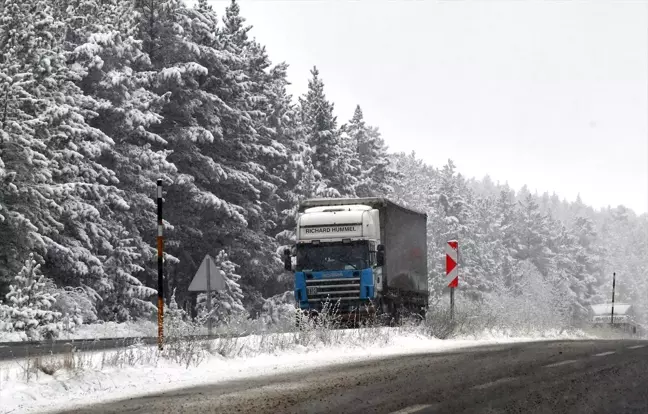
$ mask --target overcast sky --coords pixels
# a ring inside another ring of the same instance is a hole
[[[438,1],[388,1],[239,0],[243,15],[253,27],[252,35],[265,45],[273,62],[288,61],[292,94],[304,94],[313,64],[317,66],[325,83],[327,97],[336,104],[336,113],[341,124],[351,117],[356,104],[360,104],[369,123],[378,126],[392,151],[414,151],[427,162],[440,168],[450,157],[465,176],[481,178],[488,173],[494,181],[507,182],[517,190],[526,183],[531,191],[554,192],[571,201],[580,193],[584,202],[598,208],[623,204],[640,213],[648,211],[648,1]],[[211,0],[221,16],[229,1]]]

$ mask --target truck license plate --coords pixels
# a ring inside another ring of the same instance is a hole
[[[317,287],[311,286],[312,287],[307,287],[307,293],[309,296],[318,294],[317,293]]]

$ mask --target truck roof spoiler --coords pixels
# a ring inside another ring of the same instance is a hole
[[[306,209],[311,207],[328,206],[340,206],[358,204],[362,204],[371,206],[375,208],[383,207],[389,205],[396,207],[403,210],[417,214],[423,215],[427,217],[426,213],[418,210],[406,207],[383,197],[366,197],[364,198],[314,198],[301,201],[299,205],[299,212],[302,212]]]

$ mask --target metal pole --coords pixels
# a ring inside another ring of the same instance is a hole
[[[454,293],[455,289],[456,288],[452,287],[450,289],[450,318],[452,322],[454,319]]]
[[[164,290],[163,275],[164,271],[163,254],[163,249],[164,245],[163,238],[163,220],[162,215],[163,201],[162,197],[163,193],[162,188],[162,179],[157,179],[157,218],[158,222],[157,237],[157,253],[158,275],[158,346],[159,350],[163,350],[163,342],[164,334],[163,330],[164,314]]]
[[[615,278],[616,274],[614,271],[613,276],[613,284],[612,299],[611,318],[611,325],[615,324],[614,323],[614,311],[615,293]]]
[[[455,288],[453,287],[452,286],[450,295],[451,301],[451,320],[454,321],[454,296]],[[457,273],[457,281],[459,277],[460,265],[460,251],[459,244],[457,241],[457,261],[456,265]]]
[[[208,321],[208,335],[211,336],[212,334],[212,308],[211,285],[211,269],[210,265],[211,259],[208,255],[207,260],[207,265],[206,269],[207,277],[207,299]]]

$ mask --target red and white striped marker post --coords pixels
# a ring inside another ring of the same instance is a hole
[[[450,300],[451,320],[454,320],[454,291],[458,284],[458,241],[452,240],[447,242],[446,247],[446,281],[447,285],[450,289]]]

